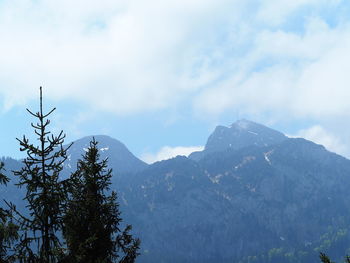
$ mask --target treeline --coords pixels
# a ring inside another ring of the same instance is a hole
[[[113,172],[107,168],[107,160],[100,160],[97,142],[93,138],[89,147],[77,164],[77,169],[68,179],[62,180],[60,176],[64,163],[67,158],[67,151],[71,145],[63,147],[65,136],[62,130],[56,137],[47,129],[50,123],[49,116],[54,112],[55,108],[47,113],[43,111],[42,90],[40,86],[40,107],[38,112],[27,111],[37,120],[31,124],[38,141],[38,145],[32,144],[26,136],[19,140],[20,150],[26,152],[27,156],[23,161],[22,169],[13,172],[18,178],[17,186],[25,188],[25,201],[28,213],[18,210],[11,200],[4,200],[7,206],[0,209],[0,263],[12,262],[35,263],[77,262],[106,263],[110,262],[133,263],[139,254],[140,240],[130,235],[131,225],[121,228],[122,220],[117,199],[117,194],[109,189]],[[5,176],[3,163],[0,163],[0,183],[5,185],[9,182],[9,178]]]
[[[344,261],[343,258],[338,256],[343,254],[345,250],[345,253],[350,252],[349,243],[350,245],[350,230],[346,225],[350,218],[342,218],[343,224],[343,228],[338,228],[329,226],[327,231],[320,238],[320,239],[312,243],[301,245],[298,247],[280,247],[272,248],[263,253],[246,257],[240,260],[238,263],[278,263],[282,262],[287,263],[301,263],[316,262],[318,254],[322,263],[335,263],[329,259],[332,258],[336,258],[339,263]],[[349,258],[345,257],[346,262],[348,262]]]

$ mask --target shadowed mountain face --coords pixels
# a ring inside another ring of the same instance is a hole
[[[140,235],[147,253],[142,256],[141,262],[151,262],[155,259],[159,262],[237,262],[247,257],[266,253],[274,248],[285,248],[284,254],[296,251],[307,251],[301,262],[314,262],[317,258],[317,252],[313,250],[322,245],[321,237],[331,229],[348,228],[344,218],[349,218],[350,200],[348,193],[350,186],[350,161],[333,153],[328,152],[324,147],[302,139],[287,139],[277,144],[268,146],[248,146],[239,150],[229,149],[207,155],[197,162],[181,157],[159,163],[136,175],[133,181],[123,193],[123,199],[128,200],[125,204],[125,214],[135,219],[135,229]],[[132,205],[138,206],[140,210],[133,212]],[[264,261],[260,258],[257,262],[276,262],[272,260]]]
[[[137,262],[254,262],[258,263],[297,262],[305,263],[317,262],[318,252],[330,250],[334,252],[334,257],[345,255],[350,245],[349,227],[350,217],[350,161],[343,157],[328,151],[322,146],[300,138],[289,138],[278,132],[259,124],[243,120],[237,122],[230,127],[218,126],[209,138],[204,151],[192,154],[189,158],[181,156],[147,166],[135,157],[118,141],[106,136],[95,136],[101,150],[102,158],[108,157],[110,167],[114,169],[115,175],[112,179],[112,188],[117,189],[123,220],[133,225],[134,233],[142,239],[142,254]],[[88,145],[90,138],[84,138],[74,143],[70,151],[71,156],[66,165],[66,172],[73,169],[76,161]]]
[[[191,158],[179,157],[154,164],[145,170],[130,176],[128,182],[118,184],[128,222],[134,222],[134,228],[143,241],[144,252],[140,262],[306,262],[317,262],[318,252],[334,245],[340,256],[346,253],[344,248],[337,243],[350,241],[348,236],[334,237],[339,229],[347,229],[350,209],[350,199],[348,195],[350,184],[350,161],[336,154],[329,152],[322,146],[303,139],[288,138],[282,134],[259,124],[241,120],[228,128],[218,126],[209,138],[205,149],[199,158]],[[275,255],[273,251],[281,253]]]

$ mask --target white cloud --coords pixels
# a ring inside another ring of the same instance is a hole
[[[176,147],[164,146],[156,153],[144,153],[141,157],[142,160],[149,164],[153,163],[157,161],[166,160],[175,157],[179,155],[186,156],[186,157],[192,153],[193,152],[198,151],[202,151],[204,148],[204,146],[178,146]]]
[[[248,113],[271,112],[283,113],[284,118],[288,117],[299,118],[309,117],[318,120],[331,116],[336,117],[350,115],[350,105],[348,101],[350,90],[347,85],[350,81],[350,54],[349,50],[350,44],[350,23],[342,23],[332,28],[323,20],[319,18],[308,19],[304,34],[279,30],[264,30],[256,34],[255,45],[245,57],[237,62],[241,66],[240,70],[235,72],[215,85],[202,90],[195,99],[194,104],[197,112],[218,115],[230,109],[239,109]]]
[[[350,81],[350,51],[350,22],[347,18],[330,26],[318,10],[343,4],[345,1],[307,0],[255,1],[222,0],[118,1],[106,0],[64,1],[5,0],[0,3],[0,97],[4,98],[4,108],[10,108],[15,105],[26,103],[29,99],[36,98],[38,85],[43,85],[46,97],[62,100],[67,99],[82,102],[97,111],[102,110],[124,115],[178,106],[183,101],[191,101],[195,110],[202,116],[209,114],[218,115],[227,110],[237,109],[249,113],[278,111],[287,116],[321,118],[350,112],[350,105],[346,100],[350,95],[347,85]],[[286,30],[282,24],[302,9],[304,13],[298,22],[300,30]],[[310,8],[313,12],[305,12],[304,8]]]
[[[120,114],[125,114],[163,108],[176,104],[181,98],[196,88],[203,78],[203,73],[194,77],[192,66],[197,63],[195,72],[201,72],[201,51],[203,44],[209,41],[216,29],[215,25],[228,18],[221,18],[227,7],[232,6],[234,1],[218,0],[143,1],[113,1],[107,0],[97,1],[49,1],[11,0],[0,3],[0,32],[1,36],[0,49],[0,93],[5,97],[5,108],[24,103],[35,96],[38,85],[44,85],[47,96],[58,99],[65,99],[69,98],[82,101],[97,109],[110,111]],[[235,17],[235,12],[230,12],[231,17]]]
[[[277,1],[273,0],[265,0],[261,2],[261,7],[257,15],[258,19],[265,22],[273,25],[277,25],[286,21],[289,17],[291,15],[296,12],[301,8],[310,7],[317,10],[317,8],[328,8],[335,5],[339,4],[342,0],[296,0],[292,1],[288,0],[281,0]]]
[[[307,129],[300,130],[295,136],[290,136],[293,137],[301,137],[322,145],[326,147],[328,150],[339,154],[344,156],[349,157],[349,152],[345,144],[341,142],[339,138],[328,131],[318,124]]]

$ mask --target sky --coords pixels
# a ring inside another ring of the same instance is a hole
[[[58,108],[51,116],[51,130],[55,133],[64,130],[68,142],[90,135],[104,134],[120,140],[138,157],[150,163],[176,155],[202,149],[216,125],[228,125],[243,118],[264,124],[293,137],[303,137],[326,146],[329,150],[350,158],[350,2],[346,0],[167,0],[75,0],[0,0],[0,156],[23,157],[16,138],[34,133],[30,127],[31,118],[24,109],[38,110],[39,86],[43,87],[45,109]]]

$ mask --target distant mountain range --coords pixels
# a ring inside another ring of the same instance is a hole
[[[99,143],[101,158],[109,158],[109,165],[114,171],[112,188],[117,190],[125,222],[133,224],[135,234],[142,239],[142,255],[137,262],[254,262],[258,263],[271,262],[318,262],[318,251],[328,251],[334,258],[345,255],[350,246],[350,160],[329,151],[322,146],[300,138],[289,138],[279,132],[262,125],[246,120],[240,120],[228,127],[218,126],[210,136],[203,151],[193,153],[187,158],[182,156],[148,165],[135,157],[122,143],[107,136],[94,136]],[[77,162],[88,146],[91,137],[86,137],[75,142],[69,151],[69,158],[65,164],[64,177],[74,170]],[[3,198],[21,203],[20,196],[12,185],[6,188],[1,188]],[[3,160],[8,171],[18,169],[22,163],[8,158]]]

